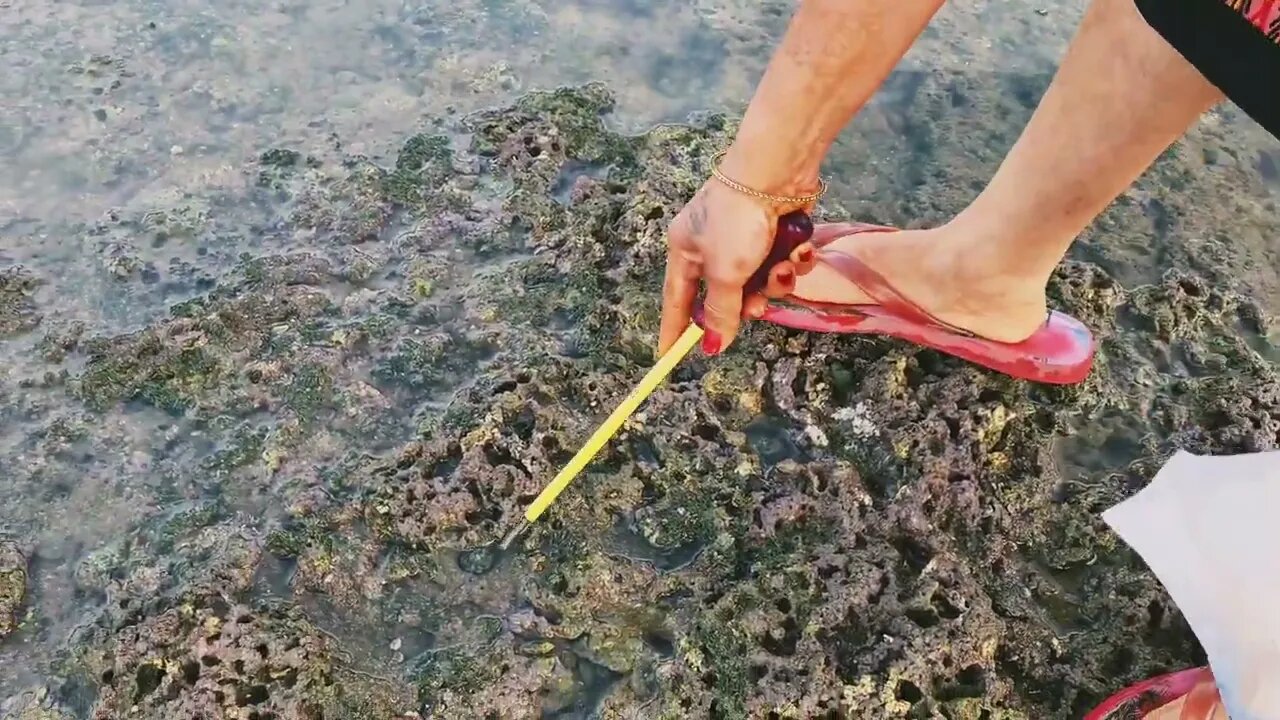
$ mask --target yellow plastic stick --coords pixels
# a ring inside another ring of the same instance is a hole
[[[528,507],[524,516],[527,523],[533,523],[572,481],[594,458],[603,447],[617,432],[638,407],[666,378],[674,368],[701,339],[704,331],[697,325],[692,323],[672,347],[663,355],[633,390],[590,437],[585,444]]]

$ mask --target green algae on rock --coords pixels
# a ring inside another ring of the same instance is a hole
[[[95,687],[99,717],[173,718],[186,710],[296,720],[335,717],[527,718],[596,711],[607,718],[1075,717],[1126,680],[1197,660],[1194,637],[1155,579],[1100,523],[1098,511],[1140,487],[1174,443],[1199,451],[1274,447],[1275,373],[1261,315],[1250,302],[1182,273],[1152,287],[1125,290],[1094,265],[1067,262],[1049,288],[1056,304],[1086,320],[1104,342],[1097,370],[1081,388],[1040,388],[993,375],[932,352],[876,338],[806,336],[754,324],[727,358],[691,358],[648,401],[579,481],[509,554],[489,549],[651,361],[667,223],[695,190],[733,125],[721,116],[624,137],[604,125],[610,93],[593,85],[540,93],[406,142],[391,168],[359,156],[334,166],[271,149],[253,169],[291,251],[248,257],[168,316],[129,334],[64,342],[70,392],[97,415],[166,411],[166,491],[185,503],[86,562],[77,575],[83,589],[112,597],[93,631],[76,640]],[[1057,455],[1074,434],[1119,415],[1136,436],[1159,432],[1168,440],[1134,443],[1143,460],[1124,472],[1063,472]],[[364,647],[385,625],[397,627],[392,655]],[[904,212],[896,198],[865,206],[871,214]],[[320,629],[330,622],[357,626],[338,637]]]
[[[20,611],[26,594],[27,584],[27,560],[16,544],[10,541],[0,541],[0,639],[7,637],[18,627]]]
[[[30,296],[41,282],[26,269],[20,266],[0,268],[0,339],[23,332],[30,331],[39,325],[42,319]]]

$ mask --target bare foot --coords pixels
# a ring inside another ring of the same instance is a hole
[[[1011,343],[1020,342],[1034,333],[1046,320],[1046,305],[1043,279],[1012,276],[1003,273],[970,238],[953,237],[955,231],[945,228],[879,233],[846,234],[830,242],[823,250],[837,250],[860,259],[887,279],[899,293],[938,319],[987,339]],[[873,304],[872,300],[848,279],[830,266],[819,261],[810,273],[796,278],[794,296],[804,300],[844,304]],[[834,226],[820,226],[815,233],[815,241],[826,231],[842,232]]]

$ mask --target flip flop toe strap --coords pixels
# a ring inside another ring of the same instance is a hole
[[[897,228],[852,221],[846,222],[818,225],[810,242],[815,248],[820,250],[832,243],[847,236],[868,233],[900,232]]]
[[[832,269],[859,288],[885,312],[912,323],[923,325],[932,325],[961,336],[976,337],[972,332],[938,319],[904,296],[885,278],[859,258],[841,251],[828,249],[819,253],[818,260]]]

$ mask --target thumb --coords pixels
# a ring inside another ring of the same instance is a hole
[[[743,298],[743,289],[740,283],[717,281],[708,278],[706,298],[704,303],[705,313],[704,327],[705,333],[702,342],[702,350],[705,355],[714,356],[726,349],[733,341],[739,329],[741,318]]]

